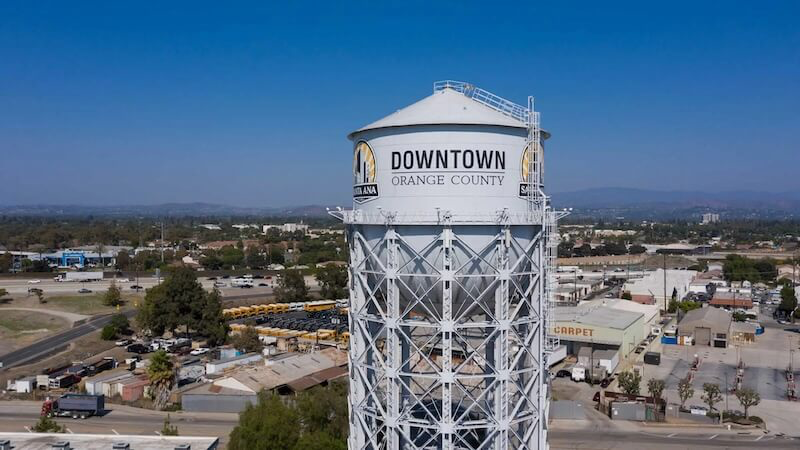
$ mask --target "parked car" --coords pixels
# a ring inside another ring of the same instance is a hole
[[[270,285],[266,283],[259,283],[258,286],[261,287],[267,287]]]
[[[126,351],[131,353],[142,354],[148,353],[150,352],[150,348],[140,343],[136,343],[129,345],[126,347]]]
[[[689,409],[690,413],[694,415],[707,415],[708,411],[708,409],[707,408],[702,406],[693,405],[689,407]]]
[[[142,286],[138,285],[134,285],[130,286],[130,289],[134,289],[137,290],[142,289]]]
[[[637,346],[636,350],[635,348],[635,353],[638,354],[642,353],[647,348],[646,345],[642,345],[644,344]]]
[[[86,288],[82,288],[78,290],[78,293],[92,293],[92,290]]]
[[[201,347],[193,350],[190,353],[190,355],[197,356],[205,354],[209,352],[209,350],[210,349]]]
[[[220,282],[214,282],[213,286],[216,287],[226,287],[227,285],[226,283]]]
[[[564,368],[562,369],[557,371],[556,376],[556,377],[561,378],[569,378],[572,376],[572,372],[571,368]]]
[[[606,388],[613,382],[615,378],[613,377],[609,377],[602,380],[600,384],[602,388]]]
[[[212,281],[218,280],[217,279],[217,277],[215,277],[211,276],[213,277],[208,277],[207,280]]]
[[[115,345],[121,347],[130,345],[133,342],[129,339],[122,339],[115,342]]]

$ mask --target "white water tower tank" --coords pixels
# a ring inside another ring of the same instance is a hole
[[[503,99],[466,83],[448,81],[434,84],[434,94],[348,135],[353,142],[353,210],[343,212],[350,250],[350,293],[351,449],[455,448],[546,448],[546,394],[547,309],[553,246],[548,240],[555,220],[542,189],[542,141],[548,136],[538,128],[538,113]]]

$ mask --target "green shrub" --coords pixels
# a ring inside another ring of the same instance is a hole
[[[109,325],[104,326],[101,332],[101,339],[106,340],[112,340],[116,338],[117,334],[117,330],[114,326],[109,324]]]

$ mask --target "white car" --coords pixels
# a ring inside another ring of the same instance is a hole
[[[122,339],[115,342],[115,345],[120,347],[125,346],[126,346],[132,343],[130,339]]]
[[[205,354],[209,352],[209,349],[207,348],[199,348],[192,350],[190,353],[190,355],[197,356]]]
[[[28,280],[28,284],[37,284],[41,283],[41,280],[37,279],[30,279],[32,280]]]

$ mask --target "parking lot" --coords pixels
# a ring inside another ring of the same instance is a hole
[[[799,334],[786,331],[769,316],[763,314],[759,319],[765,327],[765,333],[757,336],[754,344],[732,345],[725,349],[702,346],[661,345],[661,365],[644,365],[642,389],[646,393],[647,380],[654,378],[663,379],[666,384],[665,395],[669,402],[679,403],[677,385],[689,372],[690,365],[696,356],[701,362],[693,377],[694,397],[687,401],[687,405],[702,405],[702,387],[704,383],[719,384],[723,394],[723,400],[716,408],[725,408],[726,386],[728,387],[728,409],[743,410],[734,394],[736,386],[737,363],[740,358],[744,366],[743,386],[758,391],[761,397],[761,404],[751,409],[750,413],[761,417],[766,421],[770,431],[797,434],[795,421],[787,418],[800,415],[800,402],[787,401],[787,385],[785,371],[789,364],[791,347],[797,354]],[[795,374],[800,373],[797,367],[800,360],[795,359]]]

